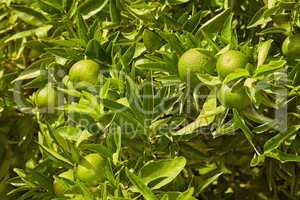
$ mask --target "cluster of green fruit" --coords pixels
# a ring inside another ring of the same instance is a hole
[[[247,69],[249,62],[248,57],[240,51],[236,50],[229,50],[223,53],[216,58],[212,53],[206,50],[198,48],[188,49],[179,59],[178,68],[179,77],[185,81],[190,81],[192,86],[200,82],[196,74],[203,74],[217,75],[223,81],[228,75],[240,69]],[[105,161],[99,154],[89,154],[83,158],[75,170],[71,169],[58,175],[55,179],[53,185],[55,193],[59,196],[63,194],[72,187],[72,183],[76,178],[92,186],[105,179],[104,171],[105,167]],[[100,65],[92,60],[81,60],[74,64],[69,71],[69,79],[74,83],[79,84],[83,83],[96,84],[98,79],[98,75],[100,70]],[[217,96],[220,103],[229,108],[243,109],[245,106],[249,105],[250,100],[242,86],[232,88],[226,84],[223,83],[218,89]],[[54,108],[57,100],[57,91],[50,85],[48,85],[38,91],[35,98],[35,102],[38,107],[49,107]],[[286,38],[282,45],[282,53],[290,60],[294,60],[300,58],[300,35],[293,35]]]
[[[236,50],[229,50],[223,53],[216,58],[212,53],[206,50],[198,48],[193,48],[185,52],[180,58],[178,64],[178,72],[181,79],[190,82],[192,86],[200,82],[199,81],[196,75],[198,73],[202,74],[207,73],[214,76],[216,72],[221,80],[224,80],[226,76],[238,70],[247,68],[249,61],[246,55],[240,51]],[[86,83],[93,84],[97,82],[100,65],[92,60],[81,60],[74,64],[69,71],[69,77],[72,82],[81,85]],[[218,90],[218,98],[221,104],[227,107],[232,108],[242,109],[249,104],[249,99],[244,91],[243,87],[236,87],[232,88],[225,84],[223,84]],[[57,92],[50,84],[39,90],[34,101],[38,107],[44,107],[53,108],[57,102]],[[300,57],[300,35],[297,34],[287,37],[282,44],[282,53],[290,60],[294,60]]]
[[[88,84],[96,84],[98,79],[98,75],[100,70],[100,65],[97,63],[91,60],[82,60],[77,62],[70,68],[69,73],[69,77],[70,81],[71,81],[79,87]],[[35,103],[39,108],[48,107],[49,109],[53,109],[57,103],[58,98],[57,97],[57,92],[53,86],[49,84],[43,88],[39,90],[35,97]]]
[[[198,48],[194,48],[188,50],[180,57],[178,65],[178,72],[181,79],[188,82],[194,86],[200,82],[196,74],[203,74],[207,73],[208,74],[213,75],[217,74],[220,80],[224,80],[229,74],[236,72],[240,69],[244,69],[249,70],[250,63],[248,58],[245,54],[240,51],[236,50],[229,50],[223,53],[216,58],[211,52]],[[250,100],[247,95],[244,88],[241,86],[231,88],[229,85],[223,83],[218,89],[217,96],[220,103],[225,106],[229,108],[243,109],[249,104]],[[285,56],[290,60],[300,59],[300,35],[296,34],[286,38],[282,45],[282,51]]]
[[[105,177],[104,171],[105,169],[105,159],[104,159],[99,155],[95,153],[93,153],[85,156],[74,171],[71,169],[60,174],[56,177],[53,183],[53,187],[54,191],[57,196],[63,196],[69,190],[71,191],[74,184],[75,177],[76,178],[77,178],[81,181],[92,187],[98,183],[104,181]]]

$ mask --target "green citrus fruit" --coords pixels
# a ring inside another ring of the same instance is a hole
[[[33,168],[37,165],[36,164],[35,160],[31,159],[29,160],[27,160],[25,164],[25,167],[28,169],[35,169]]]
[[[84,158],[79,164],[77,168],[77,177],[82,181],[90,185],[95,185],[105,179],[105,173],[104,175],[105,167],[105,159],[104,159],[99,155],[95,153],[85,156]]]
[[[56,91],[53,87],[49,86],[47,86],[38,91],[38,92],[35,99],[35,102],[38,107],[43,107],[54,108],[56,104],[58,96]]]
[[[224,84],[219,89],[217,92],[217,97],[220,103],[224,106],[230,108],[242,109],[249,105],[249,101],[250,101],[244,90],[241,88],[235,88],[233,89]]]
[[[291,36],[290,36],[285,39],[282,45],[282,51],[284,55],[290,59],[294,60],[295,59],[300,59],[300,34],[296,34]]]
[[[91,60],[81,60],[74,64],[69,71],[69,77],[72,82],[76,84],[81,83],[88,83],[93,84],[97,83],[98,75],[100,68],[100,66],[95,62]]]
[[[214,74],[215,70],[215,59],[211,52],[198,48],[192,48],[194,49],[190,49],[183,54],[179,59],[178,65],[178,69],[179,77],[183,80],[195,84],[199,81],[196,75],[196,73],[204,74],[206,73],[210,74]]]
[[[217,60],[216,68],[219,76],[222,78],[224,78],[229,74],[237,70],[238,69],[245,68],[248,62],[248,59],[242,52],[234,50],[230,50],[226,52],[222,54],[221,54]]]
[[[53,184],[53,188],[56,195],[59,196],[63,196],[70,186],[70,185],[67,181],[71,182],[75,180],[74,179],[73,170],[70,169],[70,170],[64,172],[58,175],[58,177],[55,177]],[[62,180],[63,179],[65,180]]]

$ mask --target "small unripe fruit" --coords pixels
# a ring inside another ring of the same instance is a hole
[[[178,69],[179,77],[183,80],[189,82],[193,84],[197,84],[199,81],[196,75],[196,73],[204,74],[206,73],[210,74],[214,74],[215,70],[215,59],[211,52],[198,48],[192,48],[194,49],[190,49],[183,54],[179,59],[178,65]]]
[[[103,158],[99,155],[95,153],[85,156],[84,158],[79,164],[76,172],[79,179],[89,185],[96,185],[100,182],[104,181],[105,177],[105,159]]]
[[[74,179],[73,170],[70,169],[70,170],[64,172],[58,175],[58,177],[55,177],[53,184],[54,193],[58,196],[63,196],[70,186],[68,183],[65,182],[70,181],[70,182],[74,181]],[[63,180],[61,179],[65,179],[65,181]]]
[[[74,64],[69,71],[69,77],[71,81],[75,84],[81,83],[85,83],[96,84],[98,79],[98,75],[100,70],[100,67],[98,63],[97,63],[92,60],[81,60]]]
[[[296,34],[291,36],[290,36],[285,39],[282,45],[282,51],[285,56],[289,59],[293,60],[298,59],[300,59],[300,34]]]
[[[47,86],[38,91],[38,92],[36,96],[35,101],[36,105],[41,108],[43,107],[47,107],[51,109],[53,109],[56,105],[58,96],[56,91],[53,87],[49,86]]]
[[[229,74],[239,69],[245,68],[248,63],[248,59],[242,52],[234,50],[230,50],[226,52],[222,54],[221,54],[217,60],[216,68],[217,68],[218,75],[222,78],[224,78]]]
[[[235,108],[241,110],[247,106],[250,102],[250,100],[247,95],[245,91],[241,88],[237,88],[233,89],[228,87],[227,85],[223,84],[219,89],[217,92],[217,97],[220,103],[224,106],[228,108]]]

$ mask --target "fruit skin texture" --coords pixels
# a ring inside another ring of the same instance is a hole
[[[79,164],[76,171],[77,175],[77,176],[81,181],[85,182],[90,185],[97,185],[97,183],[104,181],[105,177],[104,170],[105,172],[105,159],[103,158],[99,155],[95,153],[85,156],[84,158]]]
[[[285,39],[282,45],[282,51],[284,55],[288,58],[292,60],[296,59],[300,59],[300,34],[296,34],[291,36],[290,36]]]
[[[222,54],[221,54],[217,60],[216,68],[217,68],[218,75],[222,78],[224,78],[229,74],[237,70],[238,69],[245,68],[248,63],[248,59],[242,52],[234,50],[230,50],[226,52]]]
[[[75,181],[74,180],[73,170],[69,170],[67,171],[66,171],[58,175],[58,176],[59,178],[56,178],[54,180],[53,185],[54,193],[58,196],[63,196],[66,191],[67,191],[68,187],[64,181],[60,179],[58,179],[61,178],[71,181]]]
[[[206,73],[210,74],[214,74],[215,70],[215,59],[213,55],[209,51],[198,48],[188,49],[179,59],[178,64],[178,69],[179,77],[183,80],[189,82],[189,78],[190,79],[192,84],[197,84],[199,81],[196,75],[196,73],[202,73],[202,74]]]
[[[235,108],[239,110],[243,109],[244,108],[248,105],[249,105],[250,101],[244,90],[242,88],[232,89],[227,86],[228,85],[223,84],[219,90],[217,92],[217,97],[220,103],[224,106],[228,108]]]
[[[40,90],[37,94],[35,100],[36,105],[39,107],[44,107],[48,106],[48,108],[54,108],[56,104],[57,100],[57,93],[53,87],[50,86],[46,86]]]
[[[74,64],[69,71],[69,77],[72,82],[77,83],[83,82],[87,83],[94,84],[97,82],[99,70],[100,70],[100,66],[95,62],[91,60],[81,60]]]

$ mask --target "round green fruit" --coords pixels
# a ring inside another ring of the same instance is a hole
[[[183,54],[179,59],[178,64],[178,69],[179,77],[183,80],[189,82],[193,84],[197,84],[199,81],[196,75],[196,73],[204,74],[206,73],[210,74],[214,74],[215,70],[215,59],[211,52],[198,48],[192,48],[194,49],[190,49]]]
[[[71,184],[68,183],[68,180],[70,183],[74,181],[73,169],[72,171],[71,169],[58,175],[58,177],[55,177],[53,184],[54,193],[58,196],[63,196],[70,187]],[[62,180],[63,179],[65,180]]]
[[[235,108],[240,110],[244,108],[248,105],[250,101],[247,95],[243,89],[244,88],[235,88],[233,89],[224,84],[219,89],[217,92],[217,97],[220,103],[224,106],[228,108]]]
[[[91,60],[81,60],[74,64],[69,71],[69,77],[71,81],[75,84],[82,83],[88,83],[93,84],[97,83],[99,71],[100,71],[100,66],[95,62]]]
[[[234,50],[230,50],[226,52],[222,54],[221,54],[217,60],[216,68],[219,76],[222,78],[224,78],[229,74],[236,71],[238,69],[245,68],[248,63],[248,58],[242,52]]]
[[[37,96],[36,94],[35,102],[38,107],[43,107],[54,108],[57,102],[57,100],[58,96],[56,91],[53,87],[49,86],[47,86],[38,91]]]
[[[105,173],[104,175],[105,167],[105,159],[103,158],[99,155],[95,153],[85,156],[84,158],[79,164],[77,168],[77,177],[82,181],[90,185],[98,185],[96,184],[105,180]]]
[[[300,34],[296,34],[291,36],[290,36],[285,39],[282,45],[282,51],[284,55],[288,58],[292,60],[296,59],[300,59]]]

